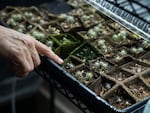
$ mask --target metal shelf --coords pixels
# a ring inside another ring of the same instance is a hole
[[[88,3],[97,9],[104,14],[111,18],[115,21],[121,24],[125,27],[133,32],[135,32],[141,36],[145,39],[149,41],[150,41],[150,7],[147,6],[150,5],[150,1],[146,0],[84,0]]]

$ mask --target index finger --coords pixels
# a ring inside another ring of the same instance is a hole
[[[35,48],[37,49],[38,53],[39,53],[46,56],[51,59],[55,61],[56,63],[61,64],[63,63],[63,60],[58,56],[49,48],[45,45],[38,41],[34,39],[33,39],[35,43]]]

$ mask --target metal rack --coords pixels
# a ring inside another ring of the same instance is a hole
[[[125,27],[133,32],[135,32],[140,35],[145,39],[149,41],[150,41],[150,7],[147,7],[150,5],[150,1],[146,0],[84,0],[88,3],[109,17],[121,24]]]

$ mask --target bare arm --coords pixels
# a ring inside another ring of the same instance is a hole
[[[60,64],[64,61],[60,58],[51,50],[46,46],[40,42],[36,40],[32,37],[28,35],[23,34],[14,30],[10,29],[0,26],[0,56],[1,56],[7,59],[12,63],[12,68],[17,72],[15,73],[19,76],[23,76],[26,75],[36,67],[40,64],[41,60],[40,62],[39,54],[40,54],[44,55],[53,60],[57,63]]]

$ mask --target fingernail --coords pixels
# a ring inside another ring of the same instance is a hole
[[[58,60],[59,65],[60,63],[61,65],[64,61],[60,58]]]

